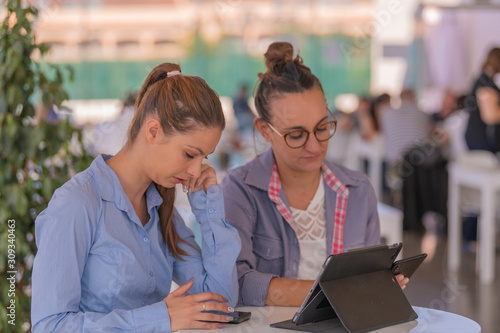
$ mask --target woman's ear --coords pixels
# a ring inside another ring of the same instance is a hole
[[[271,135],[269,125],[268,127],[267,122],[260,118],[255,118],[254,120],[254,124],[256,128],[264,139],[265,139],[266,142],[270,142],[271,138]]]
[[[161,139],[162,141],[162,135],[163,133],[161,125],[158,119],[156,119],[152,118],[147,121],[145,126],[146,132],[146,140],[150,143],[156,143],[160,142]]]

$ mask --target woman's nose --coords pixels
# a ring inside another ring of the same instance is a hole
[[[315,133],[310,133],[309,137],[308,138],[304,147],[305,148],[309,151],[317,151],[321,149],[321,143],[319,142],[314,134]]]
[[[201,172],[201,163],[197,161],[195,161],[188,167],[187,174],[192,178],[197,178],[200,176]]]

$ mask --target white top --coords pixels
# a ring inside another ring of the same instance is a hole
[[[321,176],[319,184],[313,199],[310,203],[306,210],[295,209],[291,207],[291,213],[295,225],[295,229],[299,243],[300,251],[300,260],[298,272],[298,279],[311,280],[315,280],[326,257],[326,218],[325,195],[323,183],[323,179]]]

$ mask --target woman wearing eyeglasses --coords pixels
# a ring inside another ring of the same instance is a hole
[[[239,231],[242,247],[237,263],[240,291],[239,304],[258,306],[269,305],[300,306],[328,254],[345,252],[350,249],[379,244],[380,235],[376,195],[366,176],[325,160],[329,140],[335,133],[337,122],[327,107],[321,83],[302,62],[299,56],[293,57],[293,47],[290,43],[278,42],[270,45],[265,55],[267,73],[260,73],[255,102],[259,117],[253,123],[264,139],[271,144],[271,149],[243,166],[229,171],[222,182],[227,220]],[[403,287],[408,280],[401,276],[397,277]]]

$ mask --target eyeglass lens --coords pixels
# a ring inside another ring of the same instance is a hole
[[[293,148],[297,148],[305,145],[307,141],[309,136],[309,132],[305,130],[297,130],[290,132],[285,135],[285,140],[288,145]],[[318,141],[326,141],[331,138],[334,134],[336,129],[336,124],[333,120],[320,125],[314,130],[314,135]]]

